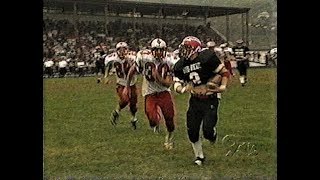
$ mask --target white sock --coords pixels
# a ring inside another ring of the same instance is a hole
[[[242,84],[245,83],[244,78],[244,76],[242,76],[238,79],[240,79],[240,83]]]
[[[220,99],[221,99],[221,93],[217,93],[217,98]]]
[[[173,132],[167,132],[167,134],[165,138],[165,142],[169,143],[173,141]]]
[[[132,121],[137,121],[136,115],[132,115]]]
[[[196,142],[195,143],[191,143],[194,151],[195,157],[205,158],[204,157],[202,147],[202,143],[200,139]]]

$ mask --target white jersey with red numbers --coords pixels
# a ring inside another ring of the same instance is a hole
[[[144,96],[158,92],[169,91],[170,91],[170,86],[169,88],[164,86],[155,80],[153,76],[152,75],[152,71],[153,69],[157,70],[162,77],[164,77],[172,74],[172,69],[174,64],[171,59],[172,58],[163,58],[165,59],[158,61],[160,60],[155,59],[151,52],[151,50],[145,49],[147,50],[142,50],[137,53],[136,63],[137,67],[137,71],[143,75],[142,94]]]
[[[125,57],[124,59],[120,59],[117,54],[118,53],[114,52],[105,57],[105,65],[109,64],[107,63],[112,63],[112,64],[115,69],[117,78],[116,83],[122,85],[122,86],[126,86],[127,78],[128,73],[130,68],[134,63],[135,60],[133,58]],[[136,75],[134,75],[130,83],[130,86],[134,85],[136,83],[137,79]]]

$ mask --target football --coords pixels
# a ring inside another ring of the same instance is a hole
[[[222,77],[222,76],[218,74],[213,77],[214,78],[209,79],[209,80],[206,85],[209,89],[215,89],[219,87],[221,83]]]

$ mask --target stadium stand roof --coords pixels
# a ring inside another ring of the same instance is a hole
[[[235,14],[239,14],[249,12],[250,8],[223,7],[193,5],[171,4],[144,2],[136,1],[138,2],[130,1],[103,0],[44,0],[44,6],[56,6],[67,5],[67,4],[71,5],[76,2],[80,6],[84,5],[88,8],[92,7],[93,8],[102,5],[108,5],[108,10],[112,12],[112,11],[116,11],[119,13],[126,13],[131,12],[135,7],[135,11],[140,13],[144,15],[154,15],[158,13],[160,8],[164,16],[177,16],[198,17],[203,17],[206,15],[207,18],[212,17],[222,16]]]

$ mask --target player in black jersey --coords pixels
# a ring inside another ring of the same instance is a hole
[[[97,81],[97,83],[100,83],[103,75],[105,74],[105,67],[104,60],[106,55],[104,51],[102,50],[100,50],[99,54],[100,55],[96,57],[95,65],[96,67],[95,66]]]
[[[224,66],[216,55],[209,50],[201,50],[201,43],[199,39],[192,36],[187,36],[180,45],[180,60],[174,65],[174,90],[179,93],[189,92],[191,93],[191,97],[189,101],[189,107],[187,113],[187,122],[188,136],[193,148],[196,157],[195,164],[200,165],[204,162],[204,155],[202,149],[202,143],[199,137],[201,123],[203,124],[202,127],[204,138],[215,144],[217,136],[216,126],[218,118],[217,113],[219,102],[216,93],[223,92],[226,88],[228,80],[229,72]],[[218,83],[216,77],[220,77],[222,77]]]
[[[248,55],[249,48],[245,46],[243,40],[240,39],[236,41],[236,46],[232,48],[234,55],[235,58],[237,62],[237,68],[239,72],[240,76],[240,82],[243,87],[247,82],[247,69],[249,66],[249,53]]]

